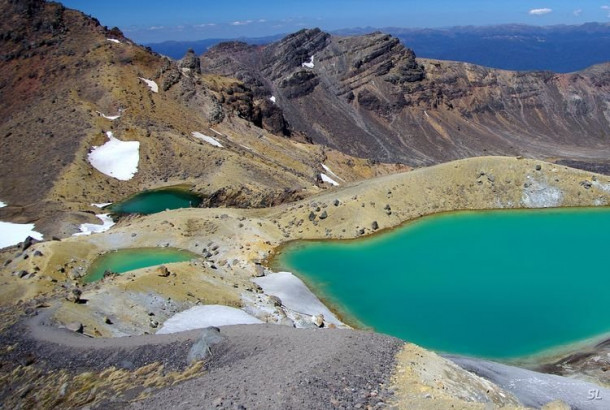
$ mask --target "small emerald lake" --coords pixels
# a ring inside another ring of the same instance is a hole
[[[290,270],[301,277],[314,291],[346,318],[376,330],[438,351],[499,359],[521,358],[607,334],[610,330],[610,305],[607,298],[610,285],[610,265],[608,261],[610,238],[610,208],[580,209],[462,212],[425,217],[394,230],[360,240],[292,243],[283,248],[273,261],[276,269]]]
[[[121,202],[110,205],[107,209],[116,214],[152,214],[168,210],[193,207],[198,207],[202,202],[202,197],[185,189],[174,187],[145,191],[141,192]]]
[[[183,250],[170,248],[133,248],[131,249],[124,249],[105,253],[99,257],[92,263],[83,279],[88,283],[102,279],[106,270],[111,271],[119,274],[137,269],[169,263],[186,261],[200,257],[192,252]]]

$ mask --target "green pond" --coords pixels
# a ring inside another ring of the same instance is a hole
[[[102,255],[93,262],[84,278],[84,282],[93,282],[103,278],[104,272],[108,270],[119,274],[133,270],[167,263],[187,261],[199,257],[199,256],[188,251],[170,248],[134,248],[109,252]]]
[[[323,299],[348,320],[438,351],[500,359],[510,359],[548,353],[585,340],[602,336],[610,332],[610,305],[608,295],[610,288],[610,208],[559,210],[460,212],[423,218],[397,229],[365,239],[348,241],[303,242],[289,244],[274,259],[275,268],[290,270],[299,276]]]
[[[153,214],[167,210],[193,207],[197,207],[203,202],[201,197],[187,190],[178,188],[165,188],[162,189],[146,191],[139,193],[124,201],[111,205],[107,208],[114,214]]]

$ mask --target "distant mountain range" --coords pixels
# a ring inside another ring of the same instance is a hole
[[[362,28],[341,30],[331,33],[337,35],[358,35],[379,31],[398,37],[404,45],[414,50],[418,57],[468,62],[489,67],[511,70],[525,71],[532,70],[547,70],[562,73],[577,71],[599,63],[610,61],[610,23],[588,23],[583,25],[573,26],[560,25],[543,27],[522,25],[507,25],[476,27],[457,27],[444,29]],[[147,45],[155,51],[175,59],[181,58],[190,47],[199,55],[217,44],[228,39],[208,39],[199,41],[167,42]],[[257,45],[266,44],[279,40],[282,35],[268,37],[238,40]]]

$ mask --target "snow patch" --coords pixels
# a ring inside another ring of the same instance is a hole
[[[2,201],[0,201],[0,208],[5,207],[8,205]]]
[[[200,139],[214,146],[222,148],[223,146],[219,141],[212,137],[204,135],[204,134],[198,132],[194,132],[192,133],[193,137]]]
[[[90,164],[99,171],[106,175],[123,181],[132,179],[138,170],[139,158],[139,150],[140,142],[136,141],[121,141],[115,138],[112,132],[108,130],[107,136],[110,140],[103,145],[98,147],[94,147],[88,156]]]
[[[239,309],[221,305],[205,305],[201,306],[196,306],[182,312],[178,313],[167,320],[156,334],[167,334],[208,327],[211,326],[223,326],[243,324],[254,324],[265,323],[260,320]]]
[[[547,184],[546,182],[534,180],[528,175],[528,181],[522,193],[521,203],[526,207],[531,208],[538,208],[557,207],[561,205],[563,201],[563,192],[558,188]]]
[[[112,204],[112,203],[94,203],[90,205],[97,207],[101,209],[102,208],[104,208]]]
[[[30,235],[33,239],[42,240],[43,236],[41,233],[34,231],[34,224],[19,224],[0,221],[0,248],[2,248],[15,245],[21,242]]]
[[[605,184],[598,181],[592,181],[592,186],[593,186],[598,189],[605,192],[610,193],[610,183]]]
[[[324,183],[325,182],[335,186],[339,186],[339,183],[334,180],[325,174],[321,172],[320,176]]]
[[[340,326],[344,326],[342,322],[311,292],[301,280],[289,272],[278,272],[262,277],[253,279],[254,282],[260,286],[266,294],[278,297],[282,301],[282,305],[286,308],[298,314],[311,316],[323,314],[325,322],[334,324]]]
[[[118,44],[122,44],[120,43],[122,42],[117,39],[107,38],[107,42],[108,41]]]
[[[102,225],[98,224],[86,223],[80,225],[79,228],[81,232],[73,234],[73,236],[84,236],[89,235],[93,233],[99,233],[104,232],[110,229],[115,223],[111,217],[107,214],[96,214],[96,217],[102,221]]]
[[[325,164],[321,164],[322,167],[328,174],[337,179],[340,180],[345,181],[341,178],[336,174],[327,166]]]
[[[144,82],[145,82],[152,92],[158,93],[159,88],[156,82],[152,80],[143,78],[141,77],[137,77]]]
[[[315,67],[314,62],[314,56],[311,56],[309,61],[307,62],[302,63],[302,67],[313,69]]]
[[[96,111],[100,116],[106,119],[113,121],[121,117],[120,110],[118,115],[110,116],[103,113],[99,111]]]
[[[269,99],[271,102],[275,104],[276,102],[276,98],[275,96],[271,96]]]

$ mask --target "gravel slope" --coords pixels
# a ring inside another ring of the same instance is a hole
[[[312,329],[297,329],[274,325],[241,325],[222,328],[221,333],[228,338],[215,350],[207,372],[202,376],[156,392],[147,400],[135,403],[130,407],[135,409],[196,408],[265,408],[269,409],[350,408],[374,406],[392,396],[384,387],[388,382],[394,366],[394,356],[403,343],[391,337],[368,332],[337,329],[328,330]]]

